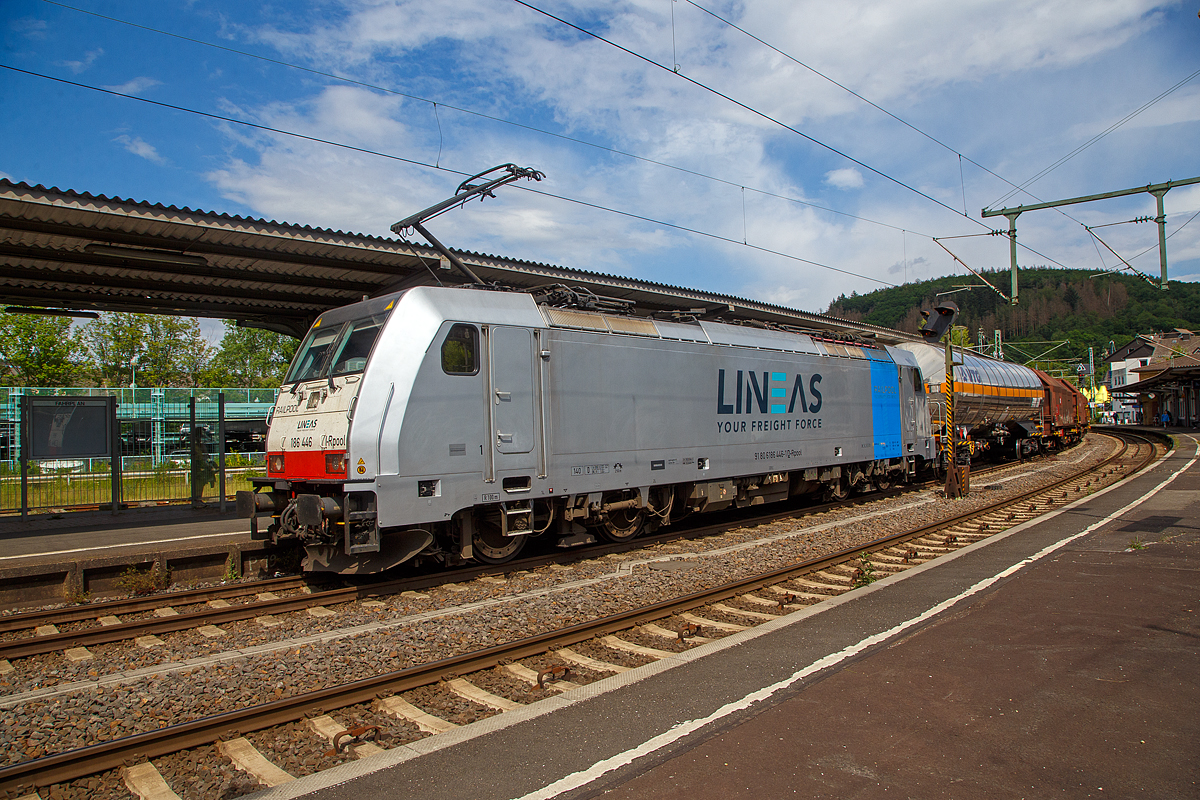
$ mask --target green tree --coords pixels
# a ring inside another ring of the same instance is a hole
[[[261,388],[277,387],[281,382],[299,341],[286,335],[261,329],[240,327],[228,319],[225,323],[225,332],[206,376],[209,385],[234,387]]]
[[[97,383],[106,386],[125,386],[134,383],[141,386],[200,386],[212,356],[212,348],[203,338],[197,319],[172,316],[125,313],[105,313],[84,328],[83,339],[93,360]]]
[[[84,327],[82,337],[94,363],[96,381],[102,386],[127,386],[134,380],[134,362],[140,358],[145,349],[147,338],[146,315],[127,313],[105,313]]]
[[[198,321],[193,318],[182,319],[172,316],[148,316],[143,320],[147,336],[139,361],[138,384],[149,386],[199,386],[212,356],[212,349],[201,333]]]
[[[0,315],[0,363],[12,382],[21,386],[70,386],[84,371],[87,361],[87,353],[78,334],[73,331],[70,318],[53,316],[4,313]]]
[[[971,347],[974,343],[971,338],[971,332],[967,327],[955,325],[951,329],[951,344],[961,347]]]
[[[1070,340],[1068,344],[1053,352],[1054,368],[1074,371],[1075,365],[1086,359],[1089,345],[1094,349],[1098,380],[1103,373],[1103,354],[1111,342],[1119,348],[1136,335],[1181,328],[1200,331],[1200,283],[1172,281],[1167,292],[1134,275],[1116,273],[1099,275],[1092,271],[1029,267],[1020,269],[1020,304],[1012,307],[987,287],[946,295],[962,283],[980,283],[972,279],[954,275],[858,295],[841,295],[832,303],[828,312],[835,316],[916,333],[922,309],[929,309],[950,298],[961,308],[957,323],[975,335],[980,329],[989,341],[998,329],[1005,343],[1019,346],[1024,343]],[[982,272],[989,282],[1007,292],[1009,276],[1008,270]],[[1025,361],[1017,348],[1005,348],[1010,360]],[[1036,344],[1029,352],[1039,353],[1045,348]]]

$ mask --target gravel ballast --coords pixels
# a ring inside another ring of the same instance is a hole
[[[350,602],[333,607],[337,615],[318,619],[302,611],[279,615],[280,626],[266,628],[250,620],[221,626],[227,635],[211,640],[191,630],[163,636],[164,646],[145,651],[130,641],[98,646],[91,661],[70,663],[60,652],[17,661],[14,672],[0,676],[0,766],[438,660],[641,607],[870,542],[1043,486],[1106,458],[1115,447],[1110,438],[1091,435],[1081,446],[1033,464],[1013,465],[981,478],[967,499],[948,500],[935,488],[706,537],[651,546],[639,551],[515,573],[504,580],[477,580],[385,597],[380,608]],[[258,788],[249,777],[199,749],[154,760],[164,774],[196,776],[167,782],[183,797],[235,797]],[[303,775],[350,757],[325,755],[330,747],[301,722],[248,736],[279,766]],[[499,713],[429,685],[402,694],[413,705],[455,724],[466,724]],[[407,723],[355,707],[332,713],[342,723],[380,725],[387,747],[425,736]],[[498,669],[469,676],[481,689],[527,704],[556,693],[530,686]],[[652,659],[591,640],[572,647],[578,653],[633,668]],[[687,649],[672,640],[633,631],[622,638],[667,652]],[[754,620],[705,607],[694,612],[710,619],[751,626]],[[725,605],[762,614],[782,611],[734,599]],[[585,683],[605,675],[572,666],[572,682]],[[559,663],[550,655],[523,660],[534,671]],[[684,569],[653,569],[667,559],[696,563]],[[113,782],[106,773],[91,796],[102,797]],[[705,630],[703,636],[718,638],[726,632]],[[821,594],[807,585],[795,591]],[[130,796],[121,783],[117,797]],[[835,571],[850,576],[854,567]],[[74,793],[74,785],[56,788]]]

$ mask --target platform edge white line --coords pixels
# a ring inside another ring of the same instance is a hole
[[[1164,457],[1111,485],[1058,509],[926,563],[876,582],[867,587],[843,594],[743,632],[731,635],[673,656],[538,702],[515,711],[493,716],[475,723],[388,750],[378,755],[307,776],[289,785],[247,796],[247,800],[291,800],[348,782],[355,779],[551,713],[645,679],[730,647],[734,647],[816,615],[963,556],[1095,500],[1165,465],[1169,452]],[[1172,482],[1200,458],[1200,441],[1196,439],[1196,456],[1172,475],[1142,497],[1059,544],[1056,549],[1116,519]],[[536,800],[543,796],[532,792],[516,800]],[[1007,569],[1015,571],[1033,561],[1027,559]],[[987,581],[995,582],[1001,578],[994,576]],[[559,794],[570,789],[564,788],[555,792]]]

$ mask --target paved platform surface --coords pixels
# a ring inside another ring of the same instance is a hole
[[[17,519],[7,519],[0,523],[0,568],[16,567],[77,557],[113,555],[135,552],[160,552],[189,546],[250,541],[248,520],[235,517],[232,502],[228,502],[228,511],[222,515],[215,507],[194,510],[186,506],[128,509],[116,515],[106,512],[88,512],[80,514],[65,514],[58,517],[39,515],[24,523]]]
[[[1182,432],[1172,456],[1140,475],[1052,514],[913,570],[671,659],[256,795],[261,799],[419,797],[423,800],[574,798],[843,798],[1200,797],[1200,437]]]

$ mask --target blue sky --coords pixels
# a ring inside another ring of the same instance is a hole
[[[539,168],[548,177],[535,187],[565,200],[507,187],[490,200],[439,216],[430,229],[451,246],[761,299],[821,311],[838,295],[947,274],[965,274],[931,237],[967,236],[1006,226],[1004,218],[980,219],[980,208],[1060,199],[1200,176],[1200,74],[1200,32],[1197,3],[1126,0],[924,0],[908,3],[784,0],[547,0],[529,3],[638,54],[631,55],[512,0],[327,1],[281,3],[5,0],[0,6],[1,64],[40,75],[395,156],[370,155],[1,69],[0,174],[28,183],[385,236],[393,222],[450,195],[464,175],[506,162]],[[1121,266],[1084,228],[1155,214],[1152,196],[1142,195],[1020,217],[1021,264],[1100,269]],[[1200,281],[1200,185],[1171,190],[1166,197],[1172,279]],[[1151,223],[1097,228],[1103,241],[1144,272],[1158,275],[1157,232]],[[1007,241],[986,235],[943,243],[974,269],[1008,266]],[[1008,193],[1111,127],[1112,131],[1005,201]]]

